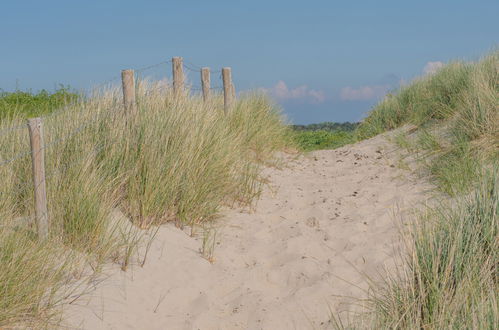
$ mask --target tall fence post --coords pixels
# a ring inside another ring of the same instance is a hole
[[[134,70],[129,69],[127,70],[122,70],[121,74],[122,80],[123,97],[125,110],[126,115],[128,115],[136,113],[137,107],[136,103],[135,90],[135,83]]]
[[[174,93],[177,95],[183,91],[184,89],[184,84],[183,63],[183,58],[181,57],[173,57],[172,60],[172,65],[173,83]]]
[[[224,93],[224,109],[225,113],[229,113],[228,112],[232,106],[233,102],[233,89],[231,73],[231,68],[229,67],[223,67],[222,70],[223,87]]]
[[[28,120],[28,124],[30,139],[31,150],[32,166],[34,189],[35,213],[37,230],[39,239],[43,240],[47,238],[49,234],[49,222],[47,206],[46,185],[45,176],[44,148],[42,118],[33,118]]]
[[[209,98],[210,92],[210,69],[207,67],[203,67],[201,70],[201,78],[202,88],[203,98],[204,102],[207,102]]]

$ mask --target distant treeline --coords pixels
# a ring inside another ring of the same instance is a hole
[[[345,122],[341,123],[335,122],[322,122],[322,123],[303,125],[290,125],[294,130],[301,131],[317,131],[321,130],[328,131],[344,131],[349,132],[353,131],[358,127],[359,123],[357,122],[351,123],[353,122]]]

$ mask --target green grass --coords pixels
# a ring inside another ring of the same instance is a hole
[[[263,181],[259,175],[262,164],[272,163],[275,151],[290,146],[289,129],[282,121],[279,108],[262,94],[243,94],[228,115],[223,112],[223,97],[217,94],[206,104],[200,96],[183,94],[175,96],[169,88],[159,83],[139,81],[137,85],[138,113],[128,117],[124,115],[120,89],[103,90],[92,97],[76,99],[67,110],[43,118],[44,128],[49,217],[51,223],[50,238],[44,244],[38,241],[34,230],[33,193],[27,129],[23,125],[26,117],[54,111],[54,104],[67,104],[65,97],[16,94],[21,97],[0,123],[0,178],[0,279],[0,327],[55,320],[57,308],[66,301],[63,294],[67,284],[78,280],[72,263],[84,261],[97,271],[103,262],[115,261],[125,269],[131,262],[144,231],[166,222],[173,222],[178,225],[207,226],[223,206],[248,205],[259,195]],[[48,106],[38,112],[40,103]],[[9,102],[17,98],[7,95]],[[117,212],[127,216],[116,217]],[[2,163],[13,158],[12,162]]]
[[[479,177],[478,172],[483,163],[489,163],[499,157],[499,131],[498,127],[499,117],[499,74],[498,70],[499,52],[495,51],[476,63],[453,62],[434,74],[420,78],[391,95],[387,96],[369,115],[361,124],[357,130],[358,138],[367,138],[385,131],[407,124],[415,125],[420,129],[413,147],[420,150],[433,150],[432,157],[428,161],[428,170],[442,190],[454,197],[470,189],[472,183]]]
[[[407,266],[380,284],[373,285],[371,300],[371,328],[428,329],[494,329],[499,322],[498,301],[498,277],[499,243],[498,239],[499,195],[499,167],[485,173],[473,195],[459,198],[455,207],[447,204],[427,211],[424,217],[414,223],[410,235],[407,239],[410,251],[405,260]]]
[[[355,122],[323,122],[319,123],[316,123],[304,125],[291,125],[292,129],[298,131],[345,131],[349,132],[353,131],[358,127],[359,123]]]
[[[385,98],[358,127],[357,134],[360,138],[367,138],[394,128],[409,124],[416,126],[417,132],[410,136],[403,134],[396,136],[395,142],[409,151],[421,155],[422,164],[431,179],[443,193],[452,198],[438,207],[426,210],[425,214],[415,222],[410,231],[404,234],[407,246],[402,265],[396,274],[388,274],[382,283],[372,283],[368,302],[369,310],[363,318],[364,323],[354,323],[347,326],[366,328],[429,329],[495,329],[499,323],[498,251],[499,179],[499,52],[495,51],[475,63],[454,62],[444,67],[435,74],[418,79]]]
[[[49,92],[44,90],[34,93],[28,91],[0,92],[0,121],[9,121],[15,118],[21,117],[26,118],[40,116],[51,112],[73,102],[77,101],[80,97],[77,93],[73,91],[68,87],[61,86],[55,92]]]
[[[331,131],[319,130],[317,131],[295,131],[292,133],[295,141],[298,147],[304,151],[308,151],[324,149],[333,149],[338,148],[345,145],[353,143],[357,140],[353,132],[343,131]]]

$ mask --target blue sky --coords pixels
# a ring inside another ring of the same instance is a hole
[[[16,88],[37,90],[42,88],[53,89],[56,84],[68,84],[76,88],[86,88],[118,75],[121,69],[141,67],[167,60],[174,56],[182,56],[188,62],[217,69],[223,66],[232,66],[236,89],[264,88],[281,104],[289,118],[296,123],[308,123],[324,121],[357,121],[388,91],[397,87],[399,83],[436,69],[439,65],[453,59],[475,59],[497,46],[499,27],[499,1],[425,1],[332,1],[275,1],[269,0],[233,1],[136,1],[118,0],[52,1],[4,1],[0,4],[0,88],[9,92]],[[154,69],[154,75],[170,75],[170,69],[165,65]],[[194,83],[198,76],[191,76]]]

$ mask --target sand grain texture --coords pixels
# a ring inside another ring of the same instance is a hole
[[[161,227],[148,255],[147,262],[143,268],[137,266],[125,273],[116,269],[96,290],[65,310],[65,324],[70,328],[91,329],[320,329],[329,327],[330,310],[340,311],[358,308],[349,297],[364,298],[367,285],[364,273],[377,279],[385,267],[392,268],[401,245],[397,227],[409,221],[412,210],[423,203],[431,187],[417,179],[410,171],[399,168],[399,156],[395,146],[388,142],[385,135],[335,150],[319,151],[289,161],[285,169],[265,169],[271,188],[266,188],[254,212],[239,210],[227,210],[218,225],[214,265],[200,257],[201,238],[193,238],[171,225]]]

